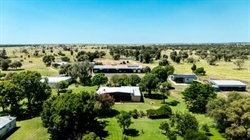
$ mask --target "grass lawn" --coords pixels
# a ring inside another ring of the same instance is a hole
[[[42,126],[42,122],[40,117],[37,117],[29,120],[21,121],[17,122],[17,127],[21,127],[15,131],[7,140],[48,140],[49,138],[49,136],[47,132],[47,129]]]

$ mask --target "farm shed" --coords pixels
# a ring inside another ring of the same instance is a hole
[[[93,72],[96,73],[142,73],[143,71],[143,69],[141,65],[95,65],[93,68]]]
[[[70,77],[64,77],[60,76],[62,77],[58,76],[42,76],[41,82],[44,82],[45,78],[49,79],[48,80],[48,82],[49,86],[53,88],[54,87],[55,87],[58,82],[62,81],[66,81],[70,83],[72,82],[72,78]]]
[[[169,78],[173,81],[177,83],[190,83],[194,81],[195,80],[197,80],[197,76],[192,74],[172,74],[174,75],[170,75]]]
[[[211,80],[207,81],[217,90],[215,91],[246,91],[246,84],[243,83],[243,82],[235,80]]]
[[[128,101],[136,102],[140,102],[141,100],[141,93],[139,87],[133,86],[129,86],[113,87],[102,87],[102,86],[97,90],[97,94],[108,94],[112,96],[115,100],[115,102]]]
[[[0,118],[0,139],[1,139],[8,133],[13,130],[16,126],[16,117],[7,116],[3,116],[1,117]]]

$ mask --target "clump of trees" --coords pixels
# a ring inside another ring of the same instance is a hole
[[[113,86],[129,86],[127,85],[135,86],[140,83],[141,79],[138,75],[134,74],[129,75],[129,76],[125,74],[120,75],[116,74],[114,75],[110,78],[110,81]]]
[[[106,84],[108,82],[108,78],[106,77],[104,73],[101,73],[97,74],[91,79],[92,85],[99,85]]]
[[[221,133],[224,133],[226,138],[234,140],[239,139],[250,139],[249,131],[250,127],[249,125],[250,123],[250,113],[249,115],[250,109],[250,98],[247,96],[234,92],[230,93],[227,98],[225,98],[219,97],[213,100],[210,100],[207,105],[207,114],[212,117],[214,118],[214,120],[216,128],[218,128]]]
[[[80,81],[82,85],[91,85],[92,70],[93,66],[94,65],[92,65],[87,62],[77,62],[79,63],[70,64],[66,64],[61,66],[60,69],[59,74],[63,74],[67,76],[69,75],[70,76],[74,79],[76,80],[79,79],[79,81]]]
[[[43,102],[49,98],[51,94],[51,88],[48,86],[47,81],[43,82],[40,82],[41,78],[41,77],[40,73],[33,71],[25,71],[27,72],[22,72],[13,74],[7,81],[0,82],[0,91],[1,105],[3,109],[4,112],[6,108],[10,107],[10,111],[11,115],[14,115],[19,117],[20,118],[26,117],[30,117],[38,115],[42,109],[42,106]],[[22,107],[24,105],[28,107],[24,111]],[[23,101],[25,99],[28,101]]]
[[[160,129],[164,131],[163,134],[171,140],[175,140],[177,139],[177,135],[180,135],[185,140],[209,140],[209,139],[204,133],[199,131],[199,124],[196,118],[192,115],[188,113],[185,113],[177,112],[171,116],[170,120],[170,124],[166,121],[162,122],[159,127]]]
[[[100,105],[96,105],[97,103],[102,105],[102,104],[96,95],[92,93],[85,92],[81,92],[76,94],[67,94],[63,96],[53,97],[48,100],[44,103],[41,117],[44,127],[48,128],[48,132],[50,135],[51,139],[70,139],[75,140],[83,138],[84,140],[84,135],[89,135],[90,132],[94,132],[96,135],[100,136],[104,129],[105,128],[101,124],[97,119],[99,115],[99,111],[101,111],[104,109]]]
[[[45,66],[50,66],[52,62],[56,61],[55,60],[55,57],[52,55],[45,55],[42,60],[43,60],[43,62],[47,65]]]
[[[217,94],[215,92],[215,88],[208,84],[204,84],[196,82],[194,82],[190,84],[188,88],[185,89],[182,93],[184,97],[184,99],[187,105],[187,108],[192,112],[201,113],[205,113],[206,111],[206,106],[209,100],[211,99],[215,99]]]

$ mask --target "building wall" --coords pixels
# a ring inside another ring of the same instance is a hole
[[[135,102],[140,102],[141,100],[141,96],[132,96],[132,101]]]
[[[194,78],[184,78],[184,82],[186,83],[190,83],[194,81]]]
[[[9,132],[16,127],[16,119],[14,119],[14,120],[7,124],[3,127],[0,129],[0,139]]]

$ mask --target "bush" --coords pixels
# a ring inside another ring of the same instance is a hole
[[[147,110],[147,116],[152,119],[167,118],[169,118],[172,113],[172,112],[171,108],[167,105],[164,105],[162,106],[158,109],[154,110],[156,109],[151,109]]]
[[[129,111],[129,113],[131,116],[132,117],[135,119],[137,119],[139,115],[138,111],[135,109],[133,111]]]
[[[142,110],[139,112],[139,116],[142,117],[146,116],[146,115]]]
[[[0,77],[5,77],[6,75],[6,73],[0,73]]]

